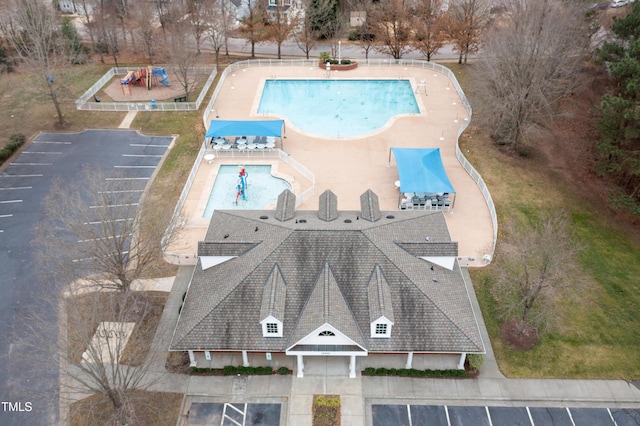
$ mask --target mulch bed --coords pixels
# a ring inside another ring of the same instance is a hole
[[[512,348],[518,351],[526,351],[532,348],[538,341],[538,337],[536,329],[530,325],[517,320],[509,320],[502,324],[500,328],[500,338],[504,341]]]
[[[313,417],[312,426],[341,426],[340,409],[340,399],[339,395],[314,395],[313,410]]]

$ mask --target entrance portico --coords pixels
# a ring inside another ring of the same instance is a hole
[[[365,348],[329,324],[325,323],[310,333],[308,335],[286,350],[286,355],[295,355],[297,364],[297,377],[301,378],[304,377],[304,356],[327,356],[334,357],[336,356],[349,357],[349,378],[356,378],[356,356],[367,356],[368,352]]]

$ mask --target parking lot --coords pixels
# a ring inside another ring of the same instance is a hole
[[[412,405],[372,405],[373,426],[520,426],[628,426],[640,424],[640,409],[600,408],[534,407],[462,406]]]
[[[79,133],[42,133],[3,169],[0,175],[0,268],[3,272],[0,276],[0,323],[4,331],[15,330],[20,333],[20,309],[29,309],[32,295],[47,289],[46,282],[41,282],[35,267],[33,247],[30,245],[34,229],[43,218],[43,201],[55,179],[59,179],[63,182],[76,182],[82,179],[84,169],[99,170],[106,176],[114,172],[123,178],[131,180],[131,187],[140,195],[174,138],[168,137],[146,136],[132,130],[89,130]],[[12,374],[8,365],[4,362],[0,368],[0,385],[3,401],[18,401],[21,394],[15,391],[27,385],[39,389],[46,389],[48,385],[34,378],[27,378],[26,369]],[[1,352],[4,357],[11,352],[11,342],[5,337],[0,344]],[[33,401],[33,410],[29,415],[42,415],[46,404]],[[26,389],[21,392],[30,395],[38,395],[42,392],[30,392]],[[20,421],[26,421],[25,414],[21,414]],[[36,420],[33,424],[42,423]]]

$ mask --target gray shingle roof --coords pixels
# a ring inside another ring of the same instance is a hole
[[[337,219],[338,215],[337,202],[337,197],[331,190],[327,190],[321,194],[319,198],[319,204],[318,217],[322,220],[327,221],[331,221]]]
[[[277,204],[275,214],[276,219],[282,221],[286,221],[292,219],[295,215],[295,204],[296,198],[293,192],[287,189],[282,192],[279,196],[277,200]]]
[[[370,318],[370,322],[373,322],[384,316],[391,321],[394,321],[391,293],[389,283],[385,278],[379,265],[376,264],[368,284],[368,294]]]
[[[271,315],[275,318],[281,321],[284,317],[285,302],[286,294],[286,284],[277,264],[275,264],[270,274],[264,284],[264,288],[262,294],[262,304],[260,317],[261,321]]]
[[[172,350],[251,350],[281,352],[296,342],[302,331],[319,328],[328,317],[331,325],[371,352],[483,352],[484,348],[459,265],[455,263],[453,272],[441,267],[431,272],[430,265],[409,252],[405,247],[419,247],[428,235],[435,243],[451,243],[443,213],[420,210],[382,212],[378,221],[356,220],[362,211],[339,211],[336,219],[329,222],[319,219],[317,211],[296,211],[294,219],[283,222],[274,217],[274,211],[215,211],[206,238],[210,242],[257,244],[240,256],[203,271],[200,266],[196,266],[171,345]],[[371,305],[372,271],[379,271],[375,278],[382,294],[385,311],[390,304],[394,324],[390,339],[371,338],[368,332],[374,309],[382,309],[380,303]],[[264,338],[259,324],[265,311],[265,300],[279,311],[282,305],[283,338]],[[322,316],[310,315],[312,309],[318,309],[315,292],[326,289],[331,306],[327,317],[322,304]],[[273,294],[275,299],[264,293],[274,291],[270,283],[286,283],[286,292]]]
[[[369,189],[363,193],[360,197],[361,209],[361,217],[366,220],[371,222],[375,222],[381,218],[381,214],[379,206],[379,201],[377,196],[374,192]]]
[[[424,242],[414,243],[402,242],[398,242],[397,245],[412,255],[417,257],[438,256],[458,256],[458,242]]]
[[[223,242],[201,241],[198,244],[198,256],[240,256],[252,249],[259,243],[252,242],[248,243],[238,242]]]

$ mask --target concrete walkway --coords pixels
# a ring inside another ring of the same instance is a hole
[[[157,390],[186,393],[185,404],[182,409],[182,424],[188,424],[189,403],[195,398],[199,401],[218,401],[256,403],[275,400],[282,401],[282,425],[310,426],[312,422],[312,401],[315,394],[340,394],[342,425],[371,425],[371,404],[455,405],[537,406],[552,407],[593,407],[626,408],[640,406],[640,390],[630,383],[620,380],[575,380],[507,379],[499,372],[476,300],[471,281],[467,280],[487,351],[486,362],[478,379],[438,379],[358,376],[355,380],[342,376],[343,366],[332,362],[331,357],[305,360],[305,377],[285,376],[253,376],[209,377],[180,375],[167,373],[164,368],[167,352],[178,315],[178,309],[189,282],[192,267],[185,266],[179,269],[153,344],[153,377],[160,379],[153,387]]]

